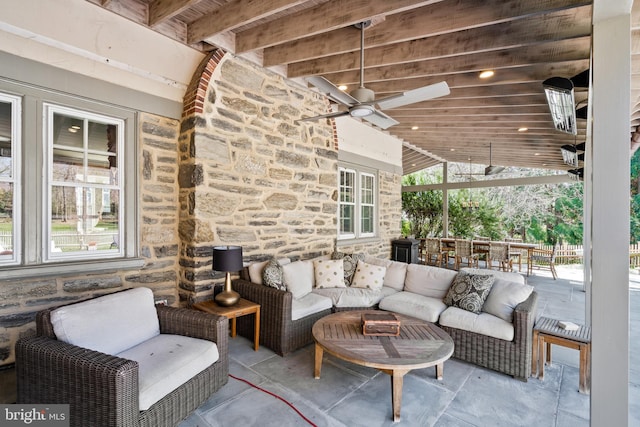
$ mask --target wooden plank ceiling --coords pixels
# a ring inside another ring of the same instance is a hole
[[[220,47],[253,60],[296,80],[319,74],[337,85],[347,85],[349,91],[357,87],[359,79],[360,33],[353,25],[368,19],[373,23],[365,32],[365,86],[375,91],[378,98],[445,80],[452,92],[446,97],[385,111],[400,123],[386,131],[404,140],[403,156],[405,174],[444,161],[489,164],[489,144],[492,144],[492,164],[565,170],[559,146],[584,141],[586,120],[578,120],[578,138],[554,130],[541,82],[552,76],[571,77],[589,68],[591,37],[591,0],[378,0],[86,0],[203,51]],[[632,110],[630,138],[640,138],[635,132],[640,120],[640,84],[632,84]],[[640,17],[634,8],[632,50],[640,55]],[[586,106],[587,88],[576,88],[576,103]],[[640,76],[640,56],[633,56],[634,83]],[[479,72],[493,69],[494,77],[480,80]]]

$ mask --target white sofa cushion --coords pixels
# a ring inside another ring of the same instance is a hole
[[[447,307],[440,299],[417,294],[409,292],[402,291],[386,297],[381,300],[379,304],[380,309],[399,313],[410,316],[430,322],[437,322],[440,315]]]
[[[457,274],[457,272],[452,270],[431,266],[416,264],[408,264],[405,282],[404,291],[412,292],[416,294],[439,299],[443,299]]]
[[[51,321],[57,339],[61,341],[85,348],[113,355],[135,346],[161,333],[152,291],[148,288],[141,287],[107,295],[56,309],[51,312]]]
[[[386,271],[384,279],[384,286],[393,288],[398,291],[402,291],[404,287],[408,263],[394,261],[366,256],[365,261],[367,263],[386,267]]]
[[[291,320],[294,321],[327,309],[331,309],[332,305],[332,300],[329,298],[313,292],[311,292],[298,299],[292,299],[292,309]]]
[[[360,288],[348,287],[350,288],[314,289],[313,293],[329,298],[335,307],[371,307],[379,303],[379,301],[384,297],[382,290],[375,290]]]
[[[508,341],[512,341],[514,336],[514,329],[513,324],[490,314],[484,313],[477,314],[455,307],[450,307],[441,313],[439,320],[440,325],[455,328],[501,339]]]
[[[513,312],[516,306],[526,300],[531,294],[533,290],[532,286],[514,282],[507,281],[497,277],[489,294],[481,310],[498,317],[510,323],[513,321]]]
[[[296,261],[282,266],[284,279],[284,283],[288,291],[292,293],[295,300],[303,297],[312,291],[314,284],[314,267],[312,261]]]
[[[509,281],[524,284],[527,282],[525,276],[519,273],[512,272],[508,272],[493,270],[465,267],[460,269],[461,272],[465,272],[471,274],[481,275],[482,274],[491,275],[498,279],[498,278]]]
[[[266,261],[258,262],[251,263],[248,267],[249,278],[251,282],[262,285],[263,283],[263,271],[265,266],[269,263],[270,259]],[[281,258],[277,260],[280,265],[283,265],[291,263],[291,260],[288,258]]]
[[[315,259],[313,260],[315,283],[315,288],[345,288],[344,275],[343,260],[330,260]]]
[[[383,287],[383,283],[386,271],[386,267],[366,263],[366,262],[359,260],[357,266],[356,270],[352,278],[351,287],[356,288],[362,288],[374,290],[379,290]]]
[[[119,357],[139,362],[139,375],[138,379],[139,391],[139,406],[141,411],[146,410],[155,403],[187,381],[217,361],[219,357],[217,345],[210,341],[177,335],[165,334],[160,334],[129,349],[118,354]]]

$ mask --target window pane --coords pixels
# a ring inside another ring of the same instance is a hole
[[[0,256],[5,255],[12,255],[13,251],[13,204],[14,196],[13,185],[9,183],[4,183],[0,182]]]
[[[340,234],[350,234],[354,232],[354,205],[340,205]]]
[[[340,171],[340,201],[342,202],[353,203],[355,198],[355,173],[348,171]]]
[[[84,182],[83,171],[83,154],[82,152],[53,148],[53,164],[52,177],[55,182]]]
[[[83,149],[84,145],[83,139],[84,131],[83,133],[84,121],[85,120],[58,113],[54,113],[53,124],[54,127],[53,132],[53,144]]]
[[[0,178],[11,178],[13,165],[11,145],[12,139],[12,124],[11,103],[5,102],[0,102]]]
[[[374,200],[373,185],[373,177],[369,175],[362,175],[361,180],[362,184],[361,193],[361,203],[366,204],[373,204]]]
[[[361,233],[374,233],[373,224],[374,226],[373,217],[373,206],[363,206],[361,209],[361,228],[362,226]]]
[[[106,155],[89,154],[89,158],[87,174],[87,183],[96,183],[108,185],[117,185],[117,168],[110,168],[110,160],[113,157]]]
[[[81,251],[106,250],[117,249],[119,245],[119,226],[118,209],[119,191],[92,187],[74,187],[52,186],[52,192],[51,249],[52,253]]]

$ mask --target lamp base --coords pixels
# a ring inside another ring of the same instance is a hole
[[[225,291],[221,292],[215,296],[214,300],[218,305],[228,307],[226,306],[231,306],[235,304],[239,301],[240,296],[236,291],[231,290],[229,291]]]

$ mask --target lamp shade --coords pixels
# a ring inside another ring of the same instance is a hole
[[[243,266],[242,246],[217,246],[213,248],[213,271],[233,272],[242,270]]]

